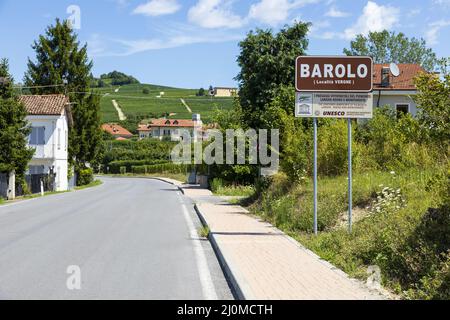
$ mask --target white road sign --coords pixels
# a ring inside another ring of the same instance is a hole
[[[297,92],[296,96],[295,117],[344,118],[373,118],[373,93],[367,93],[325,92],[310,93],[305,92]]]

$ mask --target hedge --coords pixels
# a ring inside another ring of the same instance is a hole
[[[126,168],[126,172],[133,172],[133,167],[150,165],[154,165],[158,164],[167,163],[167,161],[163,160],[123,160],[119,161],[114,161],[108,164],[109,170],[105,167],[106,173],[119,174],[123,173],[121,171],[121,167],[125,167]]]
[[[170,173],[175,174],[180,173],[184,174],[185,173],[191,169],[191,165],[180,165],[172,163],[164,163],[162,164],[150,165],[132,166],[131,172],[134,174],[145,174],[166,173]]]

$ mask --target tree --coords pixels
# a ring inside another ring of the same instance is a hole
[[[197,96],[204,96],[205,94],[205,89],[204,88],[200,88],[197,94]]]
[[[88,58],[87,51],[87,44],[81,47],[76,35],[67,22],[57,19],[56,24],[48,27],[44,35],[40,35],[38,40],[32,46],[36,53],[36,63],[28,58],[28,69],[23,80],[27,86],[40,86],[31,90],[33,94],[68,94],[71,102],[74,125],[70,130],[69,141],[69,161],[74,165],[77,173],[86,168],[88,163],[94,164],[99,163],[102,150],[102,135],[100,127],[100,109],[99,98],[89,91],[91,80],[91,71],[93,64]]]
[[[298,22],[291,27],[287,26],[275,34],[270,30],[262,30],[250,31],[247,36],[239,45],[241,50],[237,60],[241,70],[236,79],[239,83],[240,90],[239,97],[246,123],[253,128],[261,128],[261,123],[260,119],[262,114],[274,97],[274,93],[280,85],[284,85],[288,86],[293,84],[295,79],[295,60],[297,56],[305,54],[308,46],[308,41],[306,37],[310,24]]]
[[[27,126],[25,106],[20,102],[14,92],[13,85],[13,80],[10,75],[8,62],[5,58],[0,61],[0,79],[3,79],[0,83],[0,172],[10,172],[14,170],[18,176],[23,176],[26,170],[27,166],[35,151],[27,148],[27,137],[30,133],[30,128]]]
[[[450,147],[450,75],[447,75],[442,79],[432,74],[421,74],[416,80],[416,85],[418,89],[418,93],[415,97],[415,101],[418,105],[420,111],[418,117],[424,129],[428,132],[430,137],[437,143],[445,148]]]
[[[402,33],[389,32],[385,30],[381,32],[371,32],[366,36],[361,34],[356,36],[355,40],[351,41],[350,45],[350,49],[344,49],[344,54],[351,56],[368,56],[372,57],[375,63],[413,63],[418,64],[428,71],[433,71],[438,63],[436,55],[431,48],[427,48],[425,40],[407,37]]]

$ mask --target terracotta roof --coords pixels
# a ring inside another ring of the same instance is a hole
[[[151,131],[151,129],[150,125],[146,124],[140,124],[138,127],[138,131]]]
[[[115,124],[103,124],[102,127],[103,130],[109,133],[114,136],[131,137],[134,135],[131,133],[126,129],[119,125]]]
[[[382,67],[389,67],[389,64],[374,64],[374,90],[415,90],[417,89],[414,83],[414,79],[418,74],[426,72],[420,65],[414,64],[397,64],[400,70],[400,74],[398,77],[394,77],[390,72],[390,83],[389,87],[382,87],[381,85]]]
[[[194,121],[190,120],[167,119],[156,119],[151,122],[150,127],[194,127],[195,125]]]
[[[129,140],[123,137],[119,137],[115,139],[118,141],[124,141]]]
[[[65,108],[70,102],[68,97],[64,95],[58,94],[53,95],[24,95],[19,97],[19,100],[24,104],[28,114],[31,115],[62,115]]]

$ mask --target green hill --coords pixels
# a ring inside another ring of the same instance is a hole
[[[114,86],[109,84],[105,87],[101,88],[94,88],[93,91],[101,95],[101,102],[102,120],[104,123],[109,122],[119,122],[119,118],[118,113],[113,104],[112,100],[116,101],[129,121],[134,122],[138,122],[142,119],[160,117],[167,115],[171,118],[184,119],[190,119],[192,115],[182,101],[184,101],[193,113],[200,113],[204,122],[210,120],[215,108],[226,109],[231,109],[233,104],[233,98],[221,98],[201,97],[195,96],[198,90],[194,89],[184,89],[148,84],[133,84],[121,86]],[[106,80],[105,83],[111,83]],[[165,94],[161,95],[162,91]]]

